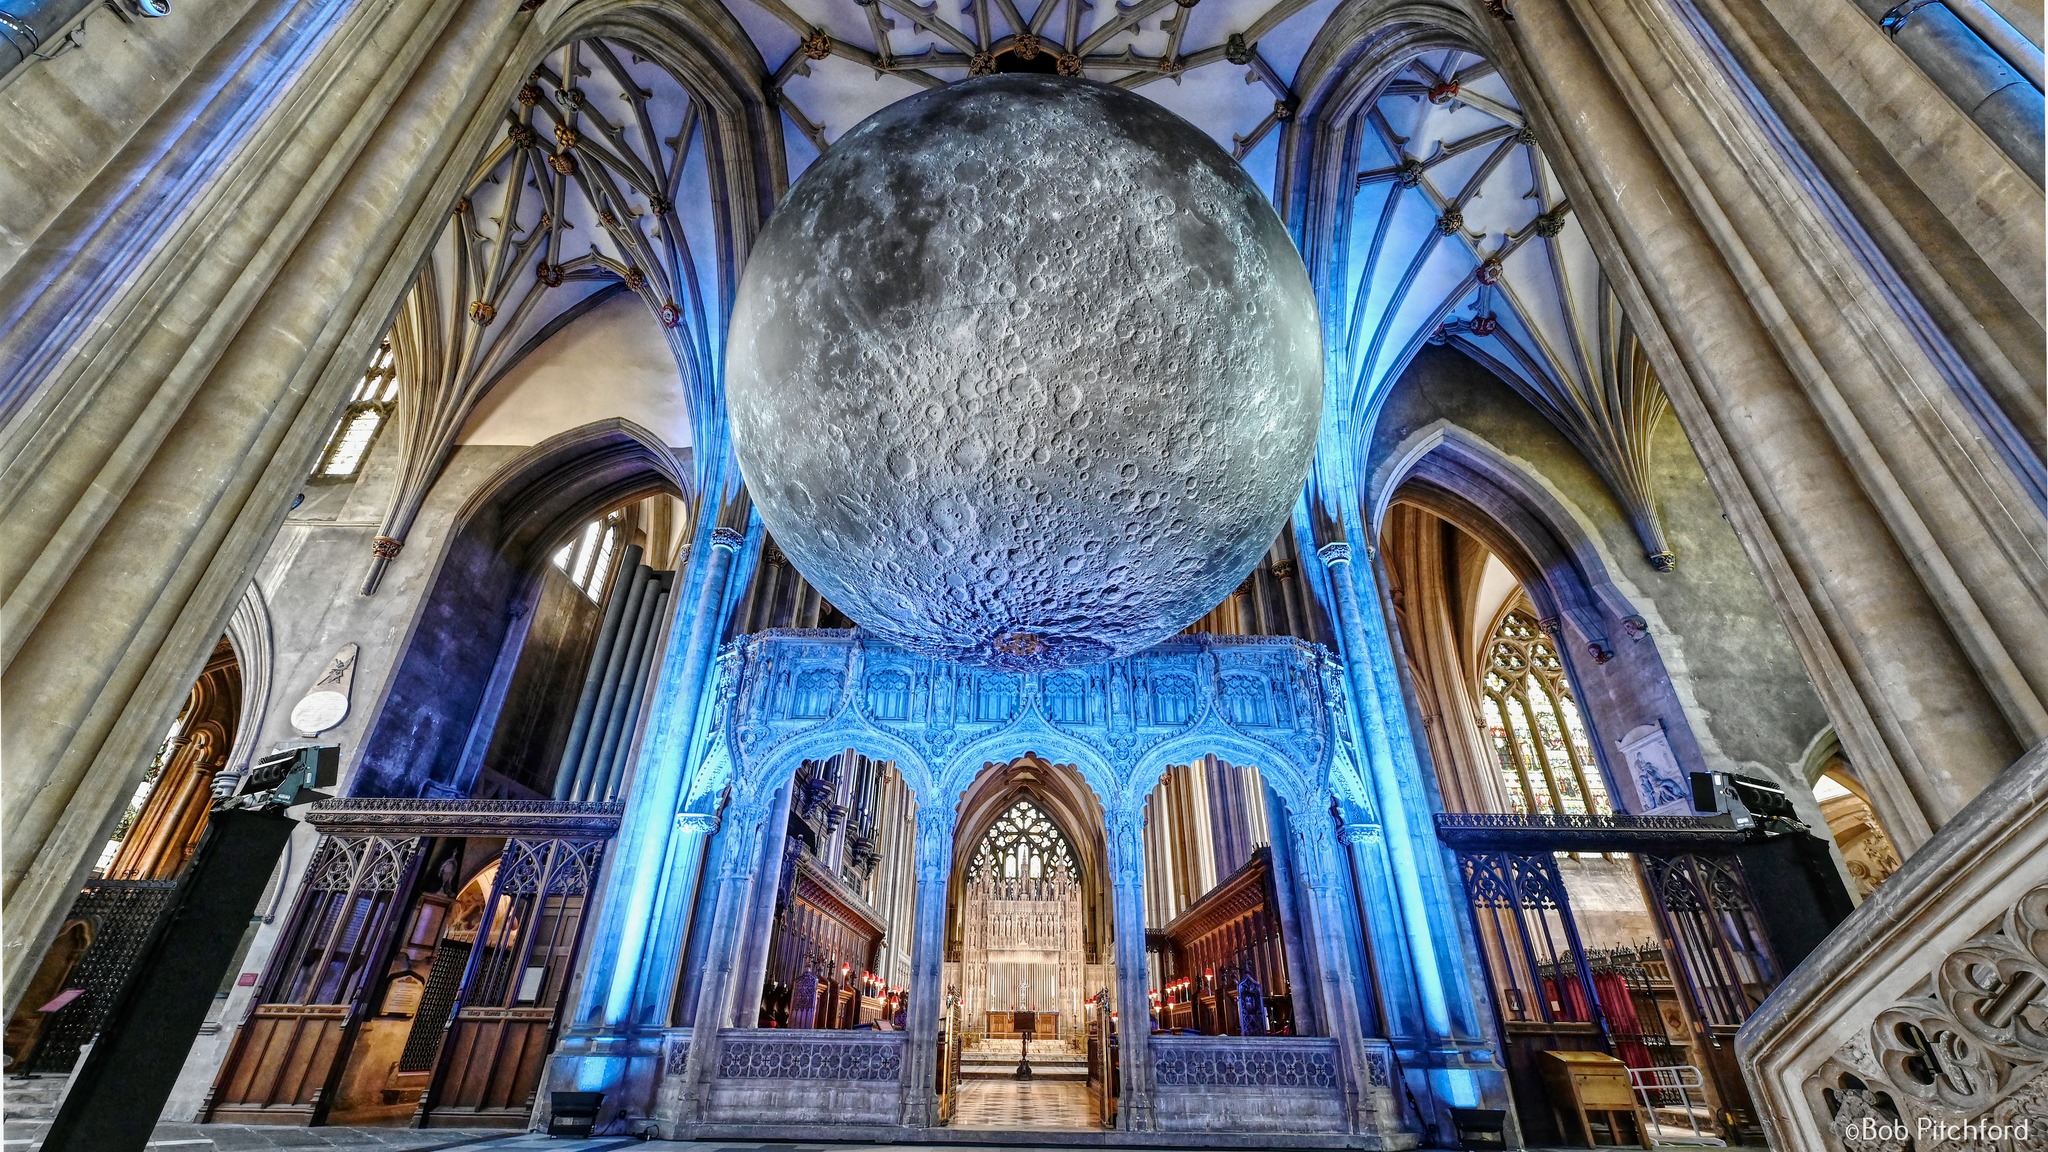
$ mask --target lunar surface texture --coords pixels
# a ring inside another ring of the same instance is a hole
[[[1141,96],[1081,79],[1001,74],[967,81],[896,102],[850,131],[803,174],[766,227],[746,266],[730,330],[727,383],[734,449],[763,520],[782,550],[826,599],[872,633],[921,653],[986,668],[1084,665],[1144,648],[1188,626],[1230,593],[1275,540],[1305,479],[1319,424],[1323,368],[1311,283],[1283,225],[1245,171],[1199,129]]]

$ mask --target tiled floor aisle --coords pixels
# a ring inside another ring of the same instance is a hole
[[[952,1127],[962,1129],[1088,1130],[1100,1128],[1092,1095],[1084,1084],[1051,1081],[971,1080],[960,1082]]]

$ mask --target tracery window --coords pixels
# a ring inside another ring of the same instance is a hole
[[[993,881],[1020,880],[1050,880],[1071,882],[1077,878],[1074,856],[1065,836],[1049,816],[1028,799],[1020,799],[992,824],[977,849],[969,869],[969,879]]]
[[[342,481],[356,479],[374,440],[394,411],[398,385],[390,342],[386,340],[380,346],[344,413],[314,473],[316,479]]]
[[[593,601],[602,602],[619,540],[623,534],[623,510],[586,524],[582,531],[565,543],[552,557],[553,565],[563,572],[573,584]]]
[[[1489,642],[1487,667],[1483,678],[1481,707],[1489,738],[1493,744],[1510,805],[1517,814],[1610,814],[1613,809],[1555,645],[1530,616],[1517,610],[1505,613]]]

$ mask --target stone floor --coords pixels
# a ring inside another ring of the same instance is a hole
[[[156,1127],[147,1147],[172,1152],[250,1152],[273,1149],[342,1149],[367,1151],[388,1149],[421,1152],[471,1146],[510,1135],[502,1129],[486,1130],[269,1126],[212,1124],[206,1125],[163,1123]],[[6,1121],[0,1152],[35,1152],[49,1126],[48,1121]],[[564,1141],[546,1146],[560,1149]]]
[[[399,1149],[415,1152],[458,1148],[466,1152],[606,1152],[628,1148],[656,1152],[856,1152],[990,1152],[990,1145],[795,1143],[641,1141],[634,1137],[560,1138],[502,1131],[385,1129],[166,1124],[158,1126],[147,1148],[172,1152],[238,1152],[279,1148],[334,1149],[364,1152]],[[31,1152],[48,1124],[9,1122],[5,1129],[5,1152]],[[1023,1143],[1003,1142],[1007,1152],[1054,1152],[1054,1148],[1035,1149]],[[1269,1140],[1253,1140],[1245,1146],[1280,1150],[1286,1146]],[[1051,1085],[1060,1091],[1046,1098],[1068,1095],[1072,1085]],[[1725,1149],[1725,1152],[1763,1152],[1767,1149]],[[1145,1152],[1172,1152],[1155,1145]],[[998,1097],[991,1094],[987,1101],[994,1106]],[[1059,1114],[1057,1107],[1043,1114]],[[1033,1094],[1034,1114],[1038,1098]]]
[[[1093,1094],[1085,1084],[1040,1079],[1028,1080],[962,1080],[958,1086],[952,1127],[977,1130],[1101,1130]]]

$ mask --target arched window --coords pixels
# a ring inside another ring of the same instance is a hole
[[[1028,799],[1020,799],[992,824],[976,852],[969,869],[970,878],[978,880],[1047,880],[1070,883],[1078,878],[1072,849],[1052,819]]]
[[[316,479],[336,481],[353,480],[358,476],[370,447],[395,408],[398,385],[390,342],[386,340],[380,346],[343,415],[314,473]]]
[[[1531,617],[1516,609],[1505,614],[1490,640],[1481,703],[1485,723],[1497,757],[1511,808],[1518,814],[1610,814],[1613,809],[1554,644]]]
[[[580,590],[592,601],[602,602],[611,571],[617,545],[623,533],[624,511],[620,510],[586,524],[580,534],[572,538],[553,555],[552,562]]]

